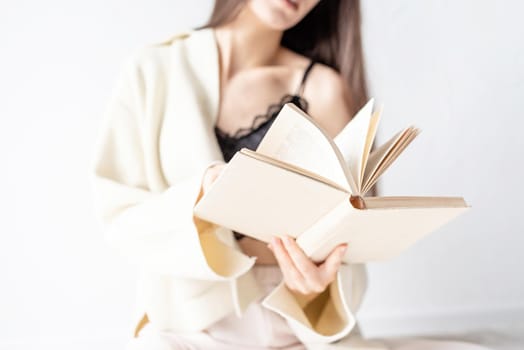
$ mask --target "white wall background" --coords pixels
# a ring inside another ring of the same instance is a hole
[[[424,131],[383,178],[382,189],[385,194],[444,195],[462,195],[472,207],[472,211],[421,242],[412,250],[392,262],[370,265],[372,284],[362,317],[369,322],[369,331],[397,332],[415,329],[428,332],[432,329],[451,330],[461,328],[521,326],[524,335],[524,261],[522,250],[524,243],[524,222],[518,218],[522,216],[524,142],[522,132],[524,125],[524,27],[520,18],[524,7],[522,2],[514,1],[365,1],[365,45],[368,61],[369,77],[373,92],[384,105],[381,135],[389,136],[402,126],[414,123]]]
[[[524,225],[521,214],[524,144],[522,133],[524,126],[524,29],[521,19],[524,7],[520,1],[369,0],[364,3],[364,41],[372,95],[385,107],[379,135],[381,140],[412,122],[424,131],[383,178],[382,192],[389,195],[462,195],[473,207],[472,211],[416,245],[404,255],[389,262],[369,264],[370,287],[360,315],[364,331],[370,335],[453,332],[494,327],[524,327]],[[100,229],[93,215],[88,184],[88,164],[99,121],[121,61],[131,50],[146,43],[163,40],[178,30],[200,25],[208,16],[212,1],[124,1],[120,0],[80,2],[48,1],[7,1],[0,3],[0,149],[1,163],[0,308],[0,349],[52,348],[57,349],[122,349],[129,329],[134,295],[134,271],[105,246]]]

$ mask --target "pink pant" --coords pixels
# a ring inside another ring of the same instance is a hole
[[[128,345],[127,350],[138,350],[146,349],[150,350],[211,349],[223,350],[283,348],[293,350],[301,350],[306,349],[289,327],[286,320],[276,313],[263,307],[260,302],[282,279],[282,274],[279,267],[275,265],[254,265],[253,272],[255,277],[264,291],[263,296],[248,306],[242,318],[238,318],[236,314],[232,313],[201,332],[195,333],[176,333],[156,330],[149,324],[142,329],[138,338],[132,339]]]
[[[450,341],[440,341],[425,339],[398,339],[374,341],[361,339],[357,336],[350,336],[331,344],[304,345],[296,337],[283,317],[263,307],[260,302],[283,278],[279,267],[270,265],[256,265],[252,268],[256,278],[264,290],[263,296],[256,302],[251,303],[241,319],[232,313],[201,332],[185,333],[177,333],[157,330],[149,324],[142,329],[138,338],[132,338],[125,350],[235,350],[248,349],[252,350],[273,349],[300,350],[334,350],[338,349],[373,350],[490,350],[482,346],[460,342]]]

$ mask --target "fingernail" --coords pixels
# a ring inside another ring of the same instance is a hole
[[[341,249],[341,255],[344,255],[347,250],[347,245],[344,245]]]
[[[271,244],[273,245],[277,245],[278,243],[278,237],[274,236],[273,236],[271,240]]]
[[[271,244],[267,244],[268,249],[273,250],[272,245]]]

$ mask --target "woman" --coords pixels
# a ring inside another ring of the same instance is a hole
[[[278,232],[270,245],[198,219],[192,215],[192,209],[235,152],[242,147],[255,149],[284,103],[291,102],[309,113],[334,137],[367,99],[360,36],[359,2],[352,0],[274,0],[228,1],[217,1],[209,24],[161,43],[139,49],[124,62],[105,115],[93,163],[93,187],[97,212],[106,229],[107,238],[120,252],[140,266],[140,278],[136,328],[127,349],[260,349],[264,348],[309,349],[346,348],[357,345],[371,349],[387,349],[387,343],[360,339],[354,316],[366,286],[364,266],[340,264],[343,256],[352,252],[344,245],[337,246],[322,264],[314,264],[291,239]]]

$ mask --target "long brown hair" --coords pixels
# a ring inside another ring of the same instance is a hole
[[[368,97],[361,37],[361,23],[360,0],[321,0],[299,23],[284,32],[281,44],[286,47],[296,52],[325,64],[338,71],[348,84],[351,104],[348,106],[351,117],[367,102]],[[231,21],[240,11],[246,0],[215,0],[213,11],[207,23],[198,28],[215,27]]]

